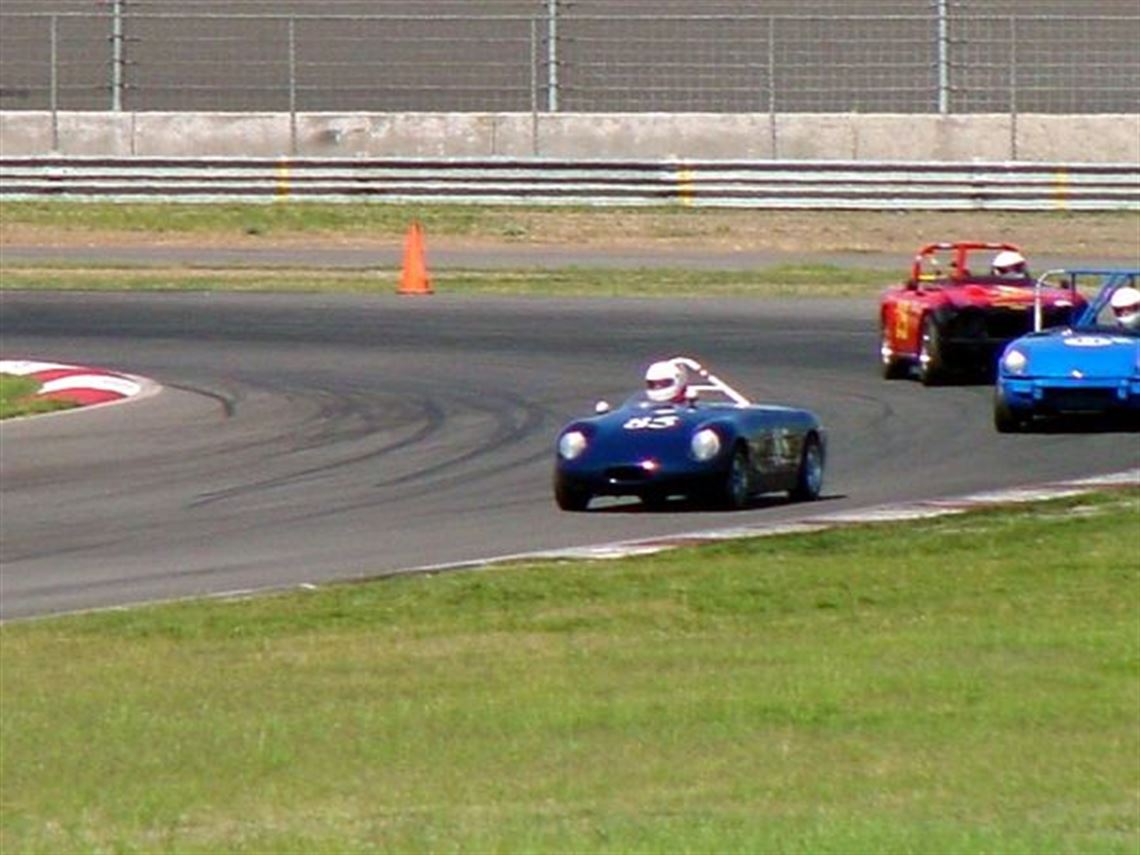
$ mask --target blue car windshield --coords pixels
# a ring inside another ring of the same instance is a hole
[[[1074,320],[1072,327],[1075,330],[1121,335],[1136,336],[1136,330],[1124,326],[1118,321],[1111,304],[1113,296],[1118,290],[1125,288],[1135,288],[1140,276],[1140,270],[1123,270],[1091,269],[1067,271],[1073,289],[1078,291],[1083,277],[1085,283],[1101,283],[1098,291],[1090,300],[1079,317]]]
[[[1140,329],[1131,329],[1122,327],[1114,323],[1079,323],[1074,325],[1070,328],[1075,332],[1086,333],[1094,333],[1105,335],[1121,336],[1135,338],[1140,338]]]

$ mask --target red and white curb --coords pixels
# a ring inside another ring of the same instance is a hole
[[[36,398],[65,400],[83,406],[113,403],[138,396],[157,388],[151,381],[128,374],[83,366],[24,359],[0,359],[0,373],[32,378],[41,384]]]

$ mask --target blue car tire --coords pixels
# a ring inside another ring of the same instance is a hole
[[[1021,432],[1025,426],[1025,420],[1014,411],[999,393],[995,393],[993,411],[994,428],[1000,433],[1014,433]]]
[[[796,485],[790,492],[790,497],[796,501],[813,501],[819,498],[822,490],[824,463],[822,445],[815,434],[810,434],[804,442]]]
[[[710,498],[715,505],[731,510],[739,510],[746,506],[752,495],[752,484],[751,465],[746,447],[742,444],[737,444],[734,449],[721,483]]]
[[[585,511],[592,497],[589,492],[569,484],[560,477],[556,476],[554,482],[554,493],[557,506],[564,511]]]

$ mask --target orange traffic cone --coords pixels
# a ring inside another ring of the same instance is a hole
[[[402,294],[432,294],[432,289],[426,266],[422,227],[419,222],[415,220],[410,227],[406,237],[402,273],[397,293]]]

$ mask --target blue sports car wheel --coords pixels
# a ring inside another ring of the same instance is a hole
[[[561,478],[556,476],[554,486],[555,501],[560,509],[566,511],[582,511],[586,509],[592,496],[586,491],[569,485]]]
[[[726,507],[733,510],[741,509],[746,505],[751,495],[751,483],[750,464],[747,451],[743,446],[737,446],[734,450],[725,478],[720,495],[716,498]]]
[[[791,498],[798,501],[811,501],[819,498],[822,488],[824,469],[824,461],[822,447],[818,438],[813,434],[804,441],[796,487],[791,492]]]
[[[993,418],[995,429],[1001,433],[1014,433],[1024,431],[1025,423],[1023,418],[1018,416],[999,394],[995,393],[994,399]]]

